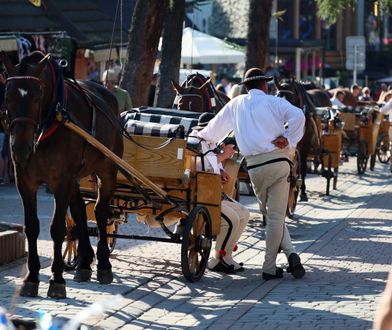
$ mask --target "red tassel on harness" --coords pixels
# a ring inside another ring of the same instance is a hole
[[[236,252],[238,249],[238,245],[236,244],[233,249],[233,252]]]
[[[226,255],[226,251],[224,250],[219,250],[218,252],[221,257],[224,257]]]

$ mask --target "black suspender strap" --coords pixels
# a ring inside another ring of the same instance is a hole
[[[283,162],[283,161],[288,163],[290,167],[290,174],[288,178],[288,182],[290,182],[292,179],[292,173],[291,175],[293,165],[294,165],[292,161],[287,158],[282,157],[280,158],[276,158],[262,163],[249,166],[247,166],[248,171],[249,170],[266,165],[279,162]]]

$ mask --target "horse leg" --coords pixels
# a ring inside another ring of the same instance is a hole
[[[300,196],[300,200],[303,201],[308,201],[306,190],[305,180],[307,172],[307,154],[305,153],[304,152],[301,156],[301,175],[302,181],[300,190],[301,190]]]
[[[98,262],[97,267],[97,279],[102,284],[110,284],[113,280],[113,274],[111,269],[112,267],[109,258],[110,253],[107,240],[107,224],[112,214],[110,209],[109,202],[115,187],[115,176],[116,170],[113,165],[105,167],[102,175],[98,174],[99,180],[100,181],[98,198],[95,209],[96,218],[99,234],[99,238],[97,246],[97,258]]]
[[[65,217],[69,204],[70,190],[70,186],[68,182],[71,178],[67,178],[67,180],[58,184],[54,190],[55,204],[55,211],[51,222],[50,229],[51,236],[54,242],[54,256],[51,267],[52,275],[47,295],[52,298],[66,298],[66,290],[65,281],[63,277],[63,269],[64,269],[62,253],[62,246],[66,233]]]
[[[94,251],[91,246],[89,238],[87,223],[86,208],[83,198],[81,196],[79,188],[77,182],[73,180],[72,187],[70,203],[70,209],[73,220],[74,219],[76,226],[78,241],[78,245],[77,252],[78,250],[79,263],[76,271],[74,277],[74,281],[79,282],[86,282],[91,279],[92,271],[90,266],[93,261],[94,257]]]
[[[24,278],[22,286],[20,290],[20,296],[33,297],[38,296],[40,263],[37,248],[37,241],[40,230],[39,220],[37,216],[37,203],[36,194],[37,188],[32,189],[26,184],[22,184],[19,178],[17,182],[18,189],[23,203],[25,219],[25,233],[27,238],[28,244],[27,275]]]

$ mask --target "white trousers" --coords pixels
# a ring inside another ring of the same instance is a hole
[[[276,271],[276,259],[280,247],[288,258],[295,250],[291,242],[291,238],[285,223],[285,219],[288,200],[289,186],[288,178],[290,171],[290,165],[285,161],[282,161],[257,167],[248,171],[258,202],[262,204],[263,212],[266,212],[266,242],[265,259],[263,265],[263,272],[270,274],[275,275]],[[256,165],[277,158],[290,158],[289,153],[281,150],[275,150],[277,151],[259,155],[249,161],[247,158],[248,165]]]
[[[249,220],[249,212],[247,208],[241,204],[235,201],[223,200],[221,207],[221,222],[220,231],[216,238],[215,251],[215,256],[209,261],[208,268],[213,268],[221,261],[229,265],[233,264],[232,258],[231,256],[234,248],[238,242]]]

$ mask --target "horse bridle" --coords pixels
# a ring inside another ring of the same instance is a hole
[[[201,104],[204,108],[204,97],[202,95],[196,94],[178,94],[177,92],[177,95],[179,96],[178,103],[179,106],[180,102],[180,101],[183,97],[194,98],[196,97],[200,99],[201,103]],[[193,102],[189,101],[188,104],[190,104],[190,109],[188,110],[192,111],[191,107],[192,103]]]
[[[5,114],[6,121],[8,121],[9,130],[11,130],[14,124],[19,123],[17,122],[22,122],[30,124],[34,126],[36,133],[38,130],[39,122],[33,119],[29,117],[18,117],[9,122],[8,113],[7,109],[6,111],[6,116]],[[37,82],[40,86],[41,91],[46,86],[45,82],[41,79],[37,77],[33,76],[13,76],[6,79],[6,85],[11,81],[25,80],[29,80]],[[39,110],[39,120],[40,122],[41,117],[41,113],[42,105],[40,101]]]

